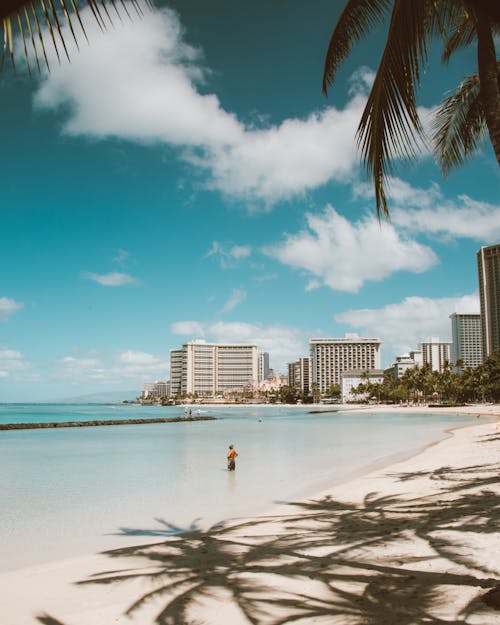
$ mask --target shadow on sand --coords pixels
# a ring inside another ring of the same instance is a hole
[[[372,492],[358,505],[328,498],[291,503],[290,514],[215,525],[204,532],[193,527],[183,533],[164,521],[154,530],[122,530],[127,535],[159,536],[160,542],[108,551],[106,555],[129,567],[100,572],[78,584],[117,584],[140,578],[145,591],[133,601],[125,613],[131,617],[153,603],[157,625],[190,625],[197,622],[192,609],[213,598],[231,599],[250,623],[257,625],[282,625],[289,623],[376,625],[465,625],[471,622],[500,622],[500,578],[490,559],[477,557],[480,550],[467,547],[480,535],[499,533],[500,527],[500,498],[491,487],[498,479],[500,464],[453,469],[444,467],[430,473],[391,474],[399,481],[416,480],[423,477],[435,481],[434,493],[424,497],[381,496]],[[452,619],[443,600],[444,588],[457,607]],[[44,625],[65,625],[48,614],[37,618]],[[477,441],[487,444],[488,436]]]

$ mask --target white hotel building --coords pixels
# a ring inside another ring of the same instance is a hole
[[[258,350],[256,345],[232,344],[218,344],[197,340],[186,343],[180,349],[170,350],[170,361],[171,383],[170,390],[171,396],[190,394],[195,394],[206,397],[213,397],[234,391],[240,391],[246,388],[255,386],[258,381]]]
[[[332,384],[341,384],[341,374],[349,370],[358,370],[363,371],[380,369],[380,349],[381,343],[380,339],[368,338],[362,338],[354,334],[346,334],[344,338],[316,338],[310,339],[311,370],[311,388],[314,383],[320,394],[324,395]]]
[[[431,337],[427,342],[423,342],[420,344],[420,348],[422,355],[422,363],[430,365],[432,370],[442,372],[446,363],[451,364],[451,341],[442,341],[437,337]]]
[[[453,313],[450,317],[452,325],[452,333],[451,364],[458,370],[457,361],[463,361],[463,367],[477,367],[483,363],[481,323],[481,318],[480,314]]]

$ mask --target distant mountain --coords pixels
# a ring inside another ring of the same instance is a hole
[[[130,390],[126,391],[110,391],[83,395],[71,397],[60,398],[54,399],[47,403],[76,403],[80,404],[93,403],[120,403],[124,401],[134,401],[140,394],[140,392],[136,390]]]

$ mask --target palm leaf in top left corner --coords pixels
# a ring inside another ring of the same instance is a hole
[[[151,6],[151,0],[100,0],[99,4],[97,0],[15,0],[4,0],[0,7],[0,16],[3,39],[3,48],[0,61],[0,71],[3,67],[8,56],[15,72],[16,61],[19,56],[25,61],[30,76],[33,62],[40,73],[42,64],[50,71],[47,46],[51,46],[59,63],[63,55],[69,60],[67,37],[72,38],[78,50],[82,36],[88,43],[88,38],[80,13],[82,6],[88,6],[91,14],[101,30],[106,30],[116,17],[121,20],[123,15],[131,17],[131,10],[138,15],[143,15],[143,8]],[[21,46],[16,45],[16,36],[21,41]],[[68,30],[63,29],[67,26]]]

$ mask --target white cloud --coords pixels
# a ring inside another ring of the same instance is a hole
[[[24,355],[20,352],[9,348],[0,348],[0,378],[12,380],[33,380],[38,379],[39,376],[31,371],[32,367],[31,363],[25,359]]]
[[[306,214],[308,228],[294,235],[288,235],[284,242],[264,249],[264,253],[295,269],[304,270],[313,276],[306,289],[315,288],[321,284],[340,291],[357,292],[366,281],[379,281],[398,271],[407,271],[415,273],[426,271],[437,262],[436,256],[430,248],[400,235],[392,225],[378,222],[374,216],[367,216],[354,223],[350,222],[332,207],[328,205],[321,215]]]
[[[270,353],[272,367],[286,374],[286,364],[309,353],[308,336],[303,330],[279,324],[266,325],[240,322],[209,322],[181,321],[171,325],[171,331],[177,334],[184,334],[188,332],[179,332],[179,330],[188,330],[190,326],[199,331],[192,333],[192,338],[202,336],[208,341],[218,343],[232,343],[255,344],[261,349]]]
[[[251,255],[251,247],[242,245],[231,245],[228,249],[217,241],[213,241],[210,250],[207,252],[206,257],[213,257],[218,259],[218,260],[222,269],[235,268],[240,260],[247,258]]]
[[[81,274],[83,278],[94,281],[104,286],[109,286],[113,287],[136,283],[136,279],[131,276],[130,275],[118,272],[112,272],[105,274],[100,274],[89,272],[85,272]]]
[[[222,312],[225,313],[229,312],[233,310],[241,303],[245,300],[247,294],[245,290],[239,289],[233,289],[229,297],[222,308]]]
[[[388,191],[392,223],[400,229],[413,234],[427,234],[445,239],[468,238],[487,243],[494,243],[500,239],[500,205],[475,200],[466,195],[460,195],[452,199],[446,198],[437,182],[426,188],[415,187],[399,178],[395,177],[388,180]],[[373,199],[373,189],[368,183],[356,183],[353,187],[354,198],[360,198]]]
[[[194,321],[181,321],[172,324],[170,328],[173,334],[184,335],[190,336],[195,338],[199,338],[204,336],[204,330],[203,326],[200,322]]]
[[[15,301],[14,299],[6,297],[0,297],[0,321],[5,321],[12,315],[25,306],[23,303]]]
[[[223,149],[213,149],[201,156],[193,156],[189,161],[211,172],[210,188],[219,190],[228,196],[237,197],[251,202],[261,200],[267,207],[280,200],[286,200],[327,183],[332,180],[347,181],[358,164],[358,156],[354,141],[354,135],[363,108],[364,98],[357,95],[342,111],[331,107],[319,112],[315,112],[304,119],[287,119],[278,125],[263,129],[247,130],[239,141],[228,145]]]
[[[500,204],[495,205],[486,202],[476,201],[465,195],[460,195],[454,202],[443,198],[437,200],[432,207],[395,209],[392,213],[393,223],[402,229],[416,233],[422,233],[449,238],[468,238],[487,243],[496,243],[500,238]]]
[[[363,335],[379,337],[383,343],[382,348],[384,355],[388,359],[387,363],[391,362],[395,355],[417,349],[420,342],[424,341],[432,336],[438,336],[443,339],[451,340],[451,321],[448,316],[455,312],[468,313],[479,313],[479,302],[477,294],[469,294],[464,296],[432,299],[425,297],[414,296],[408,297],[398,303],[390,304],[378,309],[361,309],[351,310],[335,315],[335,320],[340,323],[346,323]]]
[[[230,248],[229,253],[232,257],[236,259],[245,258],[251,255],[251,249],[249,246],[235,245],[234,245]]]
[[[138,385],[144,382],[168,377],[168,357],[129,349],[113,354],[103,354],[67,355],[60,360],[56,376],[68,380],[76,385],[81,385],[86,382],[91,381],[106,384],[113,384],[133,381]]]
[[[104,34],[99,32],[88,8],[81,11],[92,44],[72,53],[72,64],[52,62],[52,73],[44,75],[36,96],[36,105],[46,109],[63,109],[67,117],[63,129],[67,134],[92,136],[98,138],[115,137],[148,144],[160,142],[178,147],[182,158],[207,174],[207,186],[230,196],[267,205],[286,199],[333,180],[348,180],[358,161],[354,137],[366,97],[356,92],[342,110],[327,106],[303,119],[286,119],[277,125],[247,126],[232,113],[224,110],[216,94],[201,93],[200,86],[206,91],[205,81],[208,73],[203,67],[200,52],[183,41],[183,34],[177,13],[167,9],[146,12],[143,19],[118,23]],[[364,85],[369,77],[365,71],[358,78]]]

